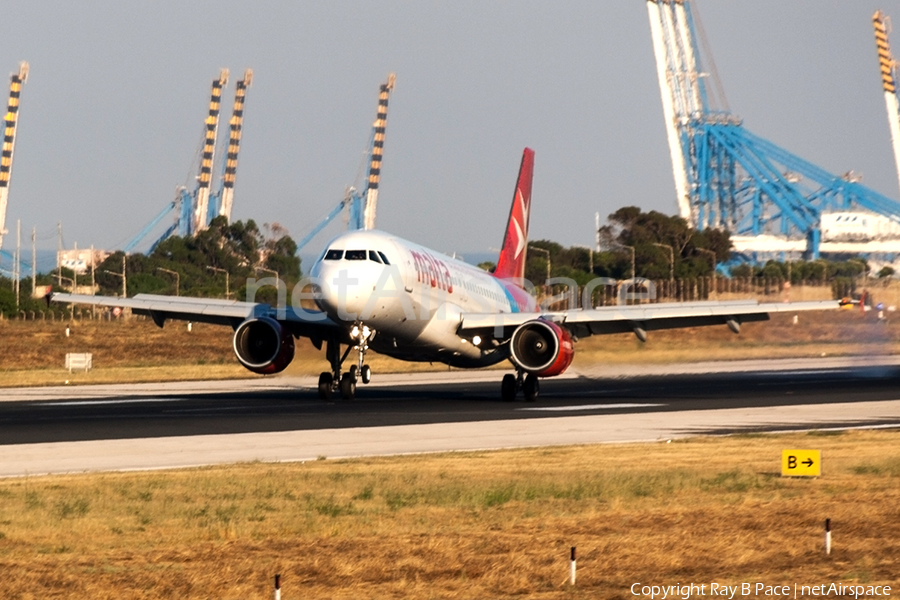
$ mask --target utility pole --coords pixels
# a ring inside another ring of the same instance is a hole
[[[210,266],[207,266],[207,269],[216,272],[220,272],[225,273],[226,283],[226,291],[225,296],[227,300],[230,296],[229,279],[229,273],[227,270]]]
[[[670,276],[669,278],[670,282],[674,281],[674,250],[672,246],[666,244],[658,243],[653,243],[653,245],[659,247],[668,249],[670,257]]]
[[[34,297],[36,293],[36,227],[33,227],[31,239],[32,243],[32,297]]]
[[[180,274],[176,271],[175,271],[160,267],[157,267],[157,271],[162,271],[174,275],[176,278],[176,296],[180,296]]]
[[[15,256],[15,264],[14,268],[15,274],[15,283],[16,305],[17,311],[20,304],[20,290],[21,268],[21,220],[17,219],[17,242]]]
[[[73,294],[77,294],[77,269],[78,263],[77,242],[74,242],[73,252],[75,258],[73,264]]]
[[[595,216],[595,237],[596,241],[595,242],[596,252],[601,252],[600,226],[600,213],[596,211]]]
[[[126,258],[123,253],[122,268],[122,273],[118,273],[107,270],[102,271],[105,273],[120,277],[122,278],[122,297],[125,298],[127,297],[127,288],[126,265]]]
[[[630,250],[631,254],[631,280],[635,279],[636,275],[635,264],[635,247],[616,243],[615,246],[625,249]]]
[[[588,253],[589,261],[589,271],[593,276],[593,249],[586,245],[576,244],[573,246],[585,249]]]
[[[61,265],[63,247],[62,236],[62,231],[61,222],[58,222],[57,231],[58,242],[57,263],[58,281],[58,285],[61,289],[62,285],[62,277],[61,273],[62,263]]]
[[[713,289],[714,295],[716,290],[716,278],[717,260],[715,252],[705,249],[699,248],[695,248],[696,251],[704,253],[711,255],[712,259],[712,277]]]
[[[96,286],[95,283],[95,266],[94,247],[92,243],[91,248],[91,252],[90,256],[91,264],[91,295],[95,295]]]
[[[547,260],[547,282],[551,277],[551,265],[550,254],[548,250],[532,245],[529,245],[528,248],[535,251],[541,252],[546,254]],[[547,285],[546,280],[544,285]]]

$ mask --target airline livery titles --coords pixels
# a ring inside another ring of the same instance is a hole
[[[434,257],[430,253],[410,250],[414,263],[418,282],[428,284],[433,288],[441,289],[452,295],[453,289],[451,274],[446,264],[441,260]]]

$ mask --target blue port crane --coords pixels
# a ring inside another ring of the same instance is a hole
[[[361,192],[353,187],[348,188],[343,199],[298,242],[298,252],[347,208],[348,212],[348,230],[367,229],[374,229],[376,219],[378,192],[387,118],[388,99],[395,84],[395,74],[391,72],[386,83],[380,86],[377,114],[371,132],[367,161],[368,171],[365,189]]]
[[[212,191],[212,172],[216,154],[222,89],[227,83],[229,73],[227,69],[222,69],[218,78],[213,80],[207,117],[204,122],[204,139],[200,159],[200,167],[195,188],[191,192],[184,186],[178,188],[175,198],[138,233],[123,249],[127,253],[137,247],[159,224],[168,215],[175,215],[174,222],[150,245],[150,252],[163,241],[174,235],[185,237],[193,235],[206,228],[216,216],[224,216],[230,221],[232,211],[239,150],[243,124],[244,103],[247,89],[251,86],[253,71],[246,69],[243,80],[237,81],[232,116],[229,122],[230,134],[222,170],[223,174],[221,186],[217,191]]]
[[[680,215],[699,230],[712,227],[728,229],[737,250],[749,256],[767,256],[799,251],[812,260],[818,258],[821,252],[900,252],[900,241],[882,240],[855,241],[823,239],[823,219],[832,215],[861,214],[863,219],[885,224],[888,229],[900,233],[900,203],[860,184],[854,172],[835,175],[748,131],[740,118],[725,108],[714,107],[714,100],[724,96],[716,86],[715,69],[709,57],[709,67],[704,65],[697,42],[697,32],[690,0],[646,0]]]

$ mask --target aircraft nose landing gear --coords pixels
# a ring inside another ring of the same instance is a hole
[[[370,383],[372,374],[371,368],[364,362],[369,340],[376,334],[366,326],[354,325],[350,332],[351,338],[358,342],[356,346],[349,345],[342,356],[339,339],[328,340],[326,344],[326,357],[331,367],[331,372],[322,372],[319,377],[318,386],[319,399],[330,400],[335,392],[339,392],[343,400],[352,400],[355,396],[357,383],[360,379],[364,384]],[[352,365],[346,373],[341,373],[341,366],[355,346],[358,352],[357,364]]]

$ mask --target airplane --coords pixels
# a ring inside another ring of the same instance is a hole
[[[520,391],[528,402],[539,398],[541,379],[563,374],[573,361],[576,340],[590,335],[633,332],[644,342],[648,331],[724,324],[737,334],[742,323],[769,320],[769,313],[839,308],[838,301],[760,304],[756,300],[637,304],[553,311],[538,305],[524,278],[530,216],[534,150],[524,149],[498,264],[492,273],[380,230],[359,230],[342,233],[330,241],[312,267],[307,287],[297,284],[289,307],[283,282],[275,280],[248,280],[248,299],[260,285],[276,284],[280,297],[276,308],[264,303],[140,294],[132,298],[104,297],[58,293],[48,299],[57,302],[128,308],[135,314],[149,316],[161,328],[168,319],[229,325],[234,329],[233,349],[238,361],[251,372],[267,375],[283,371],[294,358],[294,338],[307,337],[320,351],[323,346],[330,370],[320,373],[317,394],[325,400],[338,393],[344,400],[354,399],[358,382],[369,383],[373,374],[365,359],[369,350],[406,361],[438,362],[460,368],[481,368],[509,360],[515,371],[501,377],[501,399],[513,402]],[[342,366],[355,348],[357,360],[345,371]],[[314,300],[317,309],[304,308],[303,300]]]

